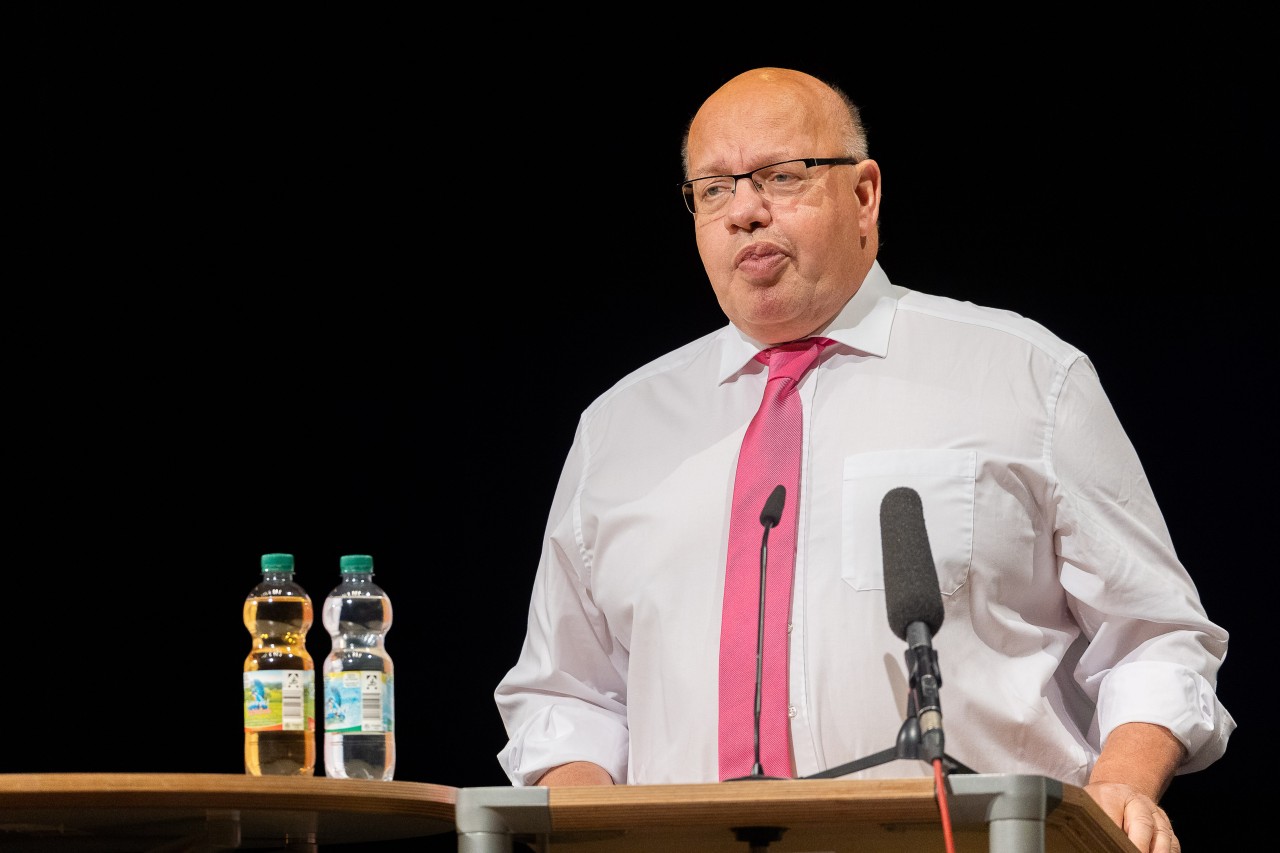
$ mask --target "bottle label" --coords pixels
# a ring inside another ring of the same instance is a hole
[[[394,724],[393,675],[385,672],[369,671],[342,671],[324,674],[325,708],[324,729],[326,733],[392,732]]]
[[[315,731],[314,703],[314,670],[257,670],[243,673],[244,703],[244,726],[246,732],[283,731]]]

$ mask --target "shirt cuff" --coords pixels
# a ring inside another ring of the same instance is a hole
[[[628,730],[618,717],[601,709],[588,706],[572,707],[558,705],[544,708],[522,725],[498,754],[498,761],[514,786],[529,786],[553,767],[576,761],[586,761],[603,767],[618,785],[627,779]]]
[[[1228,739],[1235,726],[1235,721],[1218,700],[1213,685],[1197,672],[1179,664],[1149,661],[1137,661],[1114,668],[1102,683],[1097,704],[1100,742],[1104,743],[1111,731],[1123,723],[1140,722],[1161,725],[1169,730],[1186,748],[1187,756],[1176,772],[1180,774],[1203,769],[1218,759],[1225,751]]]

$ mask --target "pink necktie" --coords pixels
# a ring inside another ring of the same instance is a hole
[[[755,358],[768,365],[769,375],[763,399],[743,438],[734,487],[721,628],[719,699],[719,768],[721,780],[753,775],[755,760],[756,675],[761,571],[765,569],[765,594],[760,717],[760,759],[764,776],[791,777],[788,681],[788,628],[794,567],[803,420],[801,400],[795,389],[831,339],[812,338],[766,349]],[[769,532],[767,567],[760,565],[764,528],[761,518],[767,500],[779,484],[786,489],[779,523]]]

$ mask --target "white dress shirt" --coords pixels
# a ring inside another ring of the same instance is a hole
[[[940,697],[946,755],[979,773],[1034,773],[1083,786],[1109,731],[1134,720],[1166,726],[1190,751],[1179,772],[1201,769],[1221,756],[1235,723],[1214,693],[1229,634],[1207,618],[1193,582],[1181,565],[1144,471],[1086,356],[1033,321],[1013,313],[906,290],[890,282],[877,262],[853,299],[821,334],[836,341],[801,382],[805,428],[790,649],[790,704],[796,775],[810,776],[895,747],[909,694],[905,644],[887,624],[878,510],[886,491],[905,485],[919,493],[944,603],[944,620],[933,638],[942,680]],[[763,347],[729,325],[636,369],[583,411],[552,502],[520,656],[494,693],[510,740],[497,757],[514,785],[532,784],[548,768],[578,759],[602,765],[619,784],[710,782],[717,778],[718,648],[731,497],[739,442],[761,399],[768,370],[752,357]],[[895,759],[857,772],[852,778],[930,775],[925,761]]]

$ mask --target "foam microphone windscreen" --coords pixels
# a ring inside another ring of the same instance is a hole
[[[782,513],[785,497],[785,487],[779,483],[774,489],[766,501],[760,519],[763,526],[770,528],[774,527],[779,523]]]
[[[928,539],[920,496],[914,489],[899,487],[889,491],[882,500],[880,514],[884,581],[888,619],[891,628],[901,639],[906,639],[907,626],[914,622],[925,622],[931,634],[936,634],[943,621],[944,611],[937,574]]]

